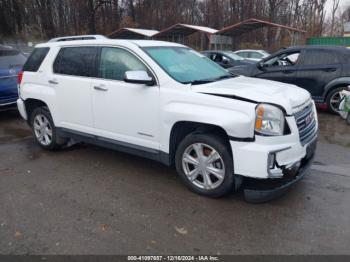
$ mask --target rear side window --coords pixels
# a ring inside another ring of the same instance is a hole
[[[1,50],[0,48],[0,69],[6,69],[11,68],[22,67],[26,60],[26,58],[23,54],[16,50]]]
[[[307,50],[305,56],[303,63],[305,65],[318,65],[335,64],[339,63],[339,62],[336,55],[333,51],[321,50]]]
[[[249,57],[251,58],[255,58],[259,59],[263,57],[263,55],[257,52],[251,52]]]
[[[23,71],[27,71],[36,72],[39,68],[44,59],[49,51],[49,48],[45,48],[47,47],[43,48],[37,48],[32,52],[27,61],[23,67]]]
[[[95,63],[96,59],[97,51],[98,49],[95,47],[67,47],[61,49],[55,60],[53,67],[54,73],[68,75],[78,76],[93,77],[97,76]]]

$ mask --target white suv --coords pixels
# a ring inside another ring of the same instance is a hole
[[[93,40],[57,41],[37,45],[19,77],[20,97],[17,102],[22,117],[28,121],[39,144],[45,149],[56,149],[65,145],[69,139],[101,145],[156,160],[168,165],[174,165],[183,181],[195,192],[212,197],[221,196],[240,186],[245,181],[245,192],[251,201],[269,200],[273,195],[279,194],[302,177],[310,163],[315,150],[318,126],[316,110],[308,92],[295,86],[271,81],[232,75],[203,55],[183,45],[161,41],[97,39]],[[270,185],[266,191],[266,181]],[[264,183],[264,190],[259,188]]]

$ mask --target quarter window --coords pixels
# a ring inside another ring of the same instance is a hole
[[[90,77],[95,77],[96,75],[95,64],[95,60],[97,52],[97,47],[65,47],[67,48],[62,48],[57,56],[53,67],[54,73],[62,74],[67,75],[81,76]]]
[[[39,68],[46,56],[49,51],[49,48],[35,48],[34,50],[29,57],[27,61],[24,65],[23,67],[23,71],[25,71],[36,72]]]
[[[129,52],[120,48],[107,47],[103,48],[102,47],[101,56],[99,70],[99,77],[101,78],[115,80],[120,80],[120,81],[124,80],[125,72],[128,71],[132,71],[141,70],[148,71],[147,67],[142,63],[139,59]]]

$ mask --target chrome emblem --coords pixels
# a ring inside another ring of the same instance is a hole
[[[9,69],[9,74],[13,75],[16,74],[16,70],[14,69]]]
[[[311,113],[307,116],[306,115],[305,121],[305,125],[309,125],[313,120],[314,117],[314,113],[313,112]]]

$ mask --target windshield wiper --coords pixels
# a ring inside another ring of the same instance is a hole
[[[183,82],[183,84],[187,84],[196,85],[204,84],[213,82],[213,80],[195,80],[193,81]]]
[[[217,78],[212,79],[196,80],[185,82],[182,83],[185,84],[197,85],[209,83],[222,80],[225,79],[236,77],[237,75],[230,74],[228,75],[224,75]]]
[[[230,78],[237,77],[237,75],[230,74],[228,75],[224,75],[219,77],[214,80],[217,81]]]

